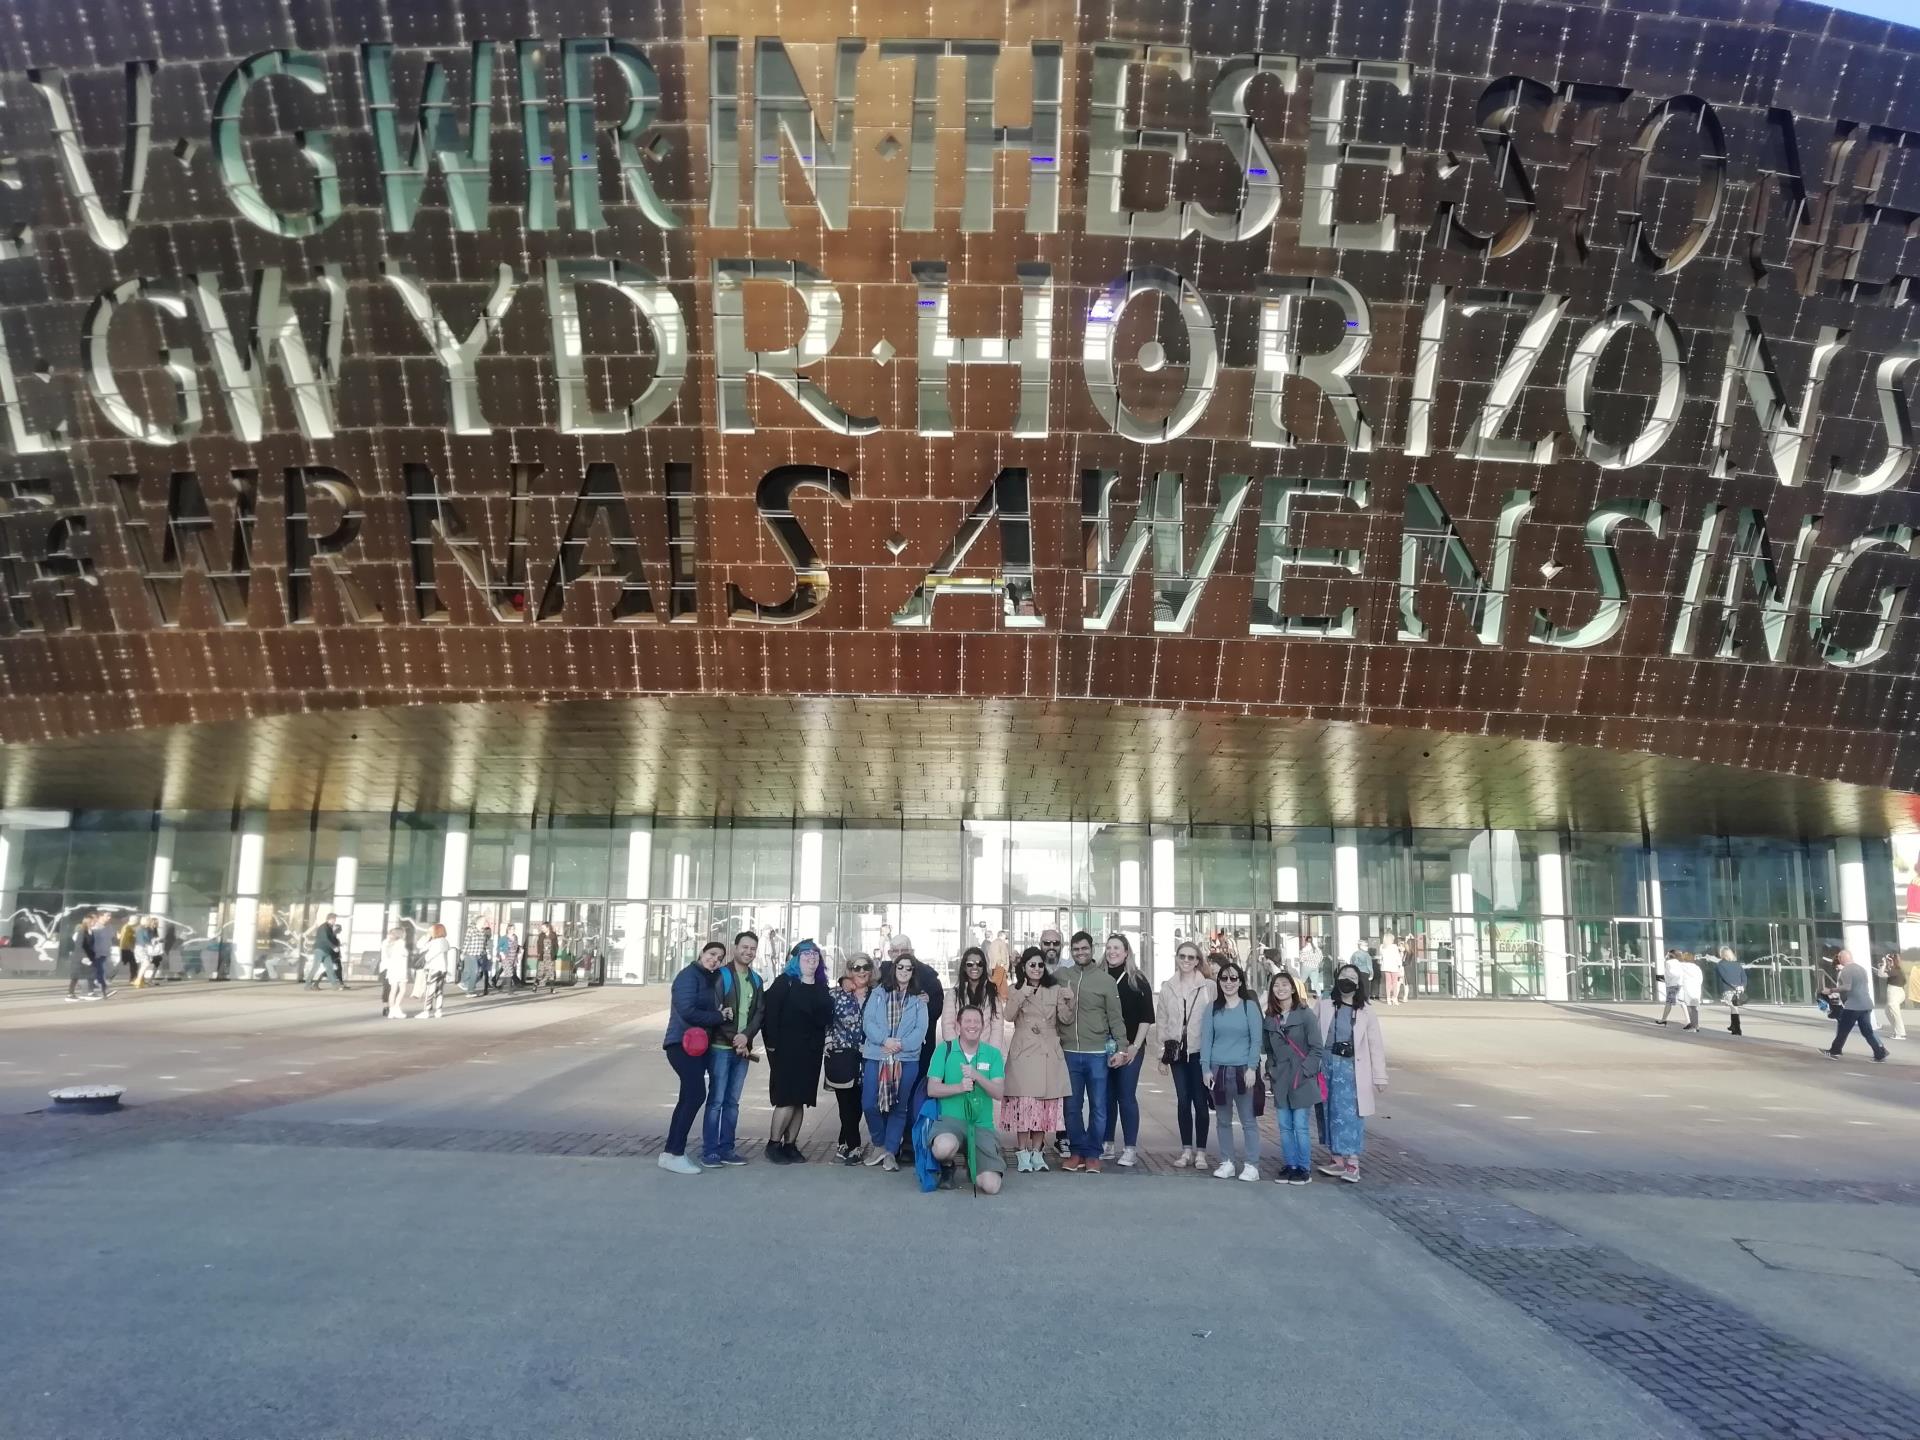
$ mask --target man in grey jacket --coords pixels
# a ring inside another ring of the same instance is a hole
[[[1071,993],[1073,1001],[1067,1017],[1056,1022],[1071,1085],[1066,1120],[1072,1153],[1062,1166],[1068,1172],[1100,1173],[1112,1062],[1128,1040],[1117,986],[1104,965],[1095,963],[1094,944],[1091,934],[1081,930],[1073,936],[1069,946],[1073,964],[1057,973],[1057,982]]]
[[[1865,965],[1854,960],[1850,950],[1842,949],[1836,954],[1834,989],[1827,994],[1829,1008],[1837,1013],[1837,1028],[1832,1044],[1825,1052],[1829,1058],[1839,1058],[1850,1031],[1856,1027],[1872,1051],[1874,1062],[1885,1062],[1888,1052],[1875,1035],[1872,1022],[1873,1000],[1873,983],[1871,974]]]

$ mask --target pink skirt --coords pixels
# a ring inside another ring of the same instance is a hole
[[[1005,1103],[1005,1124],[1015,1133],[1053,1133],[1064,1128],[1063,1100],[1021,1096],[1009,1098]]]

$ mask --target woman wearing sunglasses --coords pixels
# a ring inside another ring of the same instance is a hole
[[[1245,971],[1228,955],[1215,956],[1217,996],[1204,1018],[1201,1053],[1202,1077],[1212,1096],[1221,1164],[1212,1172],[1216,1178],[1258,1182],[1260,1146],[1257,1097],[1263,1042],[1263,1023],[1256,1000],[1246,994]],[[1233,1122],[1237,1115],[1240,1125],[1243,1162],[1237,1164],[1234,1155]]]
[[[1325,1043],[1324,1065],[1327,1078],[1327,1148],[1333,1155],[1330,1163],[1320,1167],[1321,1173],[1350,1183],[1359,1182],[1359,1157],[1364,1145],[1366,1118],[1375,1112],[1375,1095],[1387,1085],[1385,1049],[1379,1020],[1368,1005],[1364,979],[1358,967],[1348,964],[1337,969],[1331,995],[1316,1001],[1315,1011]]]
[[[910,1120],[909,1107],[921,1070],[921,1046],[929,1031],[928,1005],[912,954],[903,952],[880,972],[880,986],[869,995],[863,1010],[864,1042],[863,1101],[873,1148],[865,1163],[896,1172],[900,1167],[896,1157]]]
[[[984,949],[976,946],[967,948],[960,958],[954,996],[938,1023],[942,1041],[958,1039],[958,1014],[961,1009],[971,1005],[981,1011],[983,1022],[982,1042],[1004,1053],[1002,1006],[999,993],[992,982]]]
[[[1017,1169],[1022,1174],[1048,1171],[1045,1155],[1046,1138],[1061,1129],[1064,1117],[1063,1101],[1069,1092],[1069,1078],[1058,1030],[1063,1017],[1073,1014],[1072,996],[1051,973],[1046,955],[1039,947],[1028,947],[1019,960],[1014,986],[1007,1000],[1006,1019],[1010,1037],[1004,1079],[1007,1119],[1018,1144]]]
[[[826,1033],[834,1018],[826,964],[818,946],[809,938],[795,944],[782,972],[767,989],[762,1037],[769,1060],[769,1098],[774,1110],[766,1158],[773,1163],[804,1163],[805,1157],[797,1145],[806,1110],[817,1102]]]
[[[832,996],[833,1020],[826,1037],[824,1060],[825,1082],[836,1098],[840,1125],[834,1158],[844,1165],[856,1165],[861,1161],[862,1053],[864,1042],[862,1012],[873,978],[873,963],[866,954],[857,954],[847,962]]]

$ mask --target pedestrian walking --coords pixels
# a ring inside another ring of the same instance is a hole
[[[119,966],[115,969],[124,968],[126,972],[126,982],[130,985],[137,985],[139,978],[139,962],[136,946],[137,919],[130,914],[125,919],[117,931],[116,938]]]
[[[1406,993],[1404,952],[1394,933],[1390,931],[1385,934],[1381,943],[1378,961],[1381,974],[1382,1000],[1389,1005],[1396,1005],[1404,1002]]]
[[[69,988],[65,998],[68,1003],[78,1003],[83,997],[76,992],[83,981],[89,986],[84,999],[100,998],[95,993],[92,968],[90,936],[94,917],[90,912],[82,915],[63,936],[60,942],[60,950],[69,972]]]
[[[1906,998],[1907,975],[1898,952],[1887,952],[1875,969],[1875,999],[1886,1008],[1888,1027],[1887,1040],[1903,1040],[1906,1036],[1906,1028],[1902,1011]]]
[[[1050,1169],[1046,1157],[1047,1138],[1063,1127],[1063,1098],[1071,1091],[1068,1071],[1060,1041],[1059,1021],[1069,999],[1048,961],[1044,948],[1036,946],[1023,951],[1007,1002],[1008,1045],[1004,1091],[1008,1124],[1016,1137],[1018,1172],[1037,1173]]]
[[[1105,965],[1096,964],[1092,936],[1082,929],[1070,940],[1071,967],[1063,967],[1057,977],[1067,994],[1059,1026],[1070,1084],[1066,1120],[1071,1152],[1062,1167],[1069,1172],[1100,1173],[1102,1147],[1110,1089],[1111,1060],[1125,1045],[1126,1028],[1118,990]]]
[[[379,971],[382,984],[382,1015],[389,1020],[403,1020],[407,1018],[404,1009],[404,1000],[410,976],[411,957],[405,926],[397,924],[391,927],[380,950]]]
[[[508,925],[493,942],[493,985],[508,992],[520,989],[520,935],[513,925]]]
[[[1281,1184],[1303,1185],[1311,1182],[1311,1123],[1315,1106],[1323,1101],[1323,1051],[1318,1020],[1296,980],[1282,973],[1270,982],[1265,1005],[1264,1028],[1264,1054],[1271,1085],[1282,1156],[1282,1169],[1274,1179]]]
[[[774,1111],[766,1156],[773,1163],[804,1163],[805,1157],[797,1144],[806,1112],[817,1103],[827,1031],[833,1022],[833,1006],[825,960],[816,942],[805,938],[795,945],[782,972],[766,989],[766,1017],[762,1032],[769,1070],[769,1099]]]
[[[920,1052],[928,1027],[928,1006],[911,952],[898,954],[881,973],[879,987],[868,997],[863,1013],[864,1041],[863,1103],[874,1148],[865,1163],[882,1165],[888,1172],[900,1169],[896,1155],[911,1118],[908,1107],[920,1076]]]
[[[1878,1041],[1873,1028],[1873,978],[1866,965],[1855,960],[1850,950],[1842,949],[1835,955],[1833,987],[1826,996],[1830,1012],[1837,1011],[1836,1032],[1831,1045],[1825,1052],[1829,1058],[1839,1058],[1850,1032],[1857,1028],[1868,1045],[1874,1062],[1885,1062],[1888,1050]]]
[[[542,922],[531,942],[534,960],[534,986],[550,992],[556,987],[556,966],[559,944],[557,934],[551,922]]]
[[[1259,1180],[1260,1140],[1258,1118],[1264,1108],[1262,1076],[1263,1027],[1257,1001],[1245,993],[1245,972],[1237,961],[1226,955],[1214,956],[1217,995],[1203,1020],[1201,1051],[1202,1076],[1212,1099],[1220,1165],[1213,1171],[1214,1177],[1252,1182]],[[1236,1161],[1233,1133],[1236,1116],[1240,1126],[1240,1159]]]
[[[1681,1002],[1684,1006],[1688,1020],[1682,1031],[1698,1032],[1701,1006],[1704,996],[1704,973],[1691,952],[1682,952],[1679,957],[1678,969],[1681,985]]]
[[[735,936],[731,959],[716,972],[715,993],[724,1019],[712,1038],[710,1094],[703,1119],[702,1163],[709,1167],[747,1164],[736,1148],[739,1105],[755,1044],[765,1021],[764,986],[754,966],[759,943],[757,933],[743,930]]]
[[[341,969],[340,954],[340,936],[335,914],[329,911],[313,933],[313,969],[307,988],[319,990],[322,980],[330,978],[338,989],[346,989]]]
[[[1140,1075],[1155,1032],[1154,995],[1150,984],[1135,962],[1130,942],[1118,933],[1107,940],[1105,958],[1107,970],[1119,994],[1123,1023],[1127,1038],[1123,1047],[1110,1057],[1110,1097],[1103,1137],[1102,1158],[1131,1169],[1137,1162],[1140,1120],[1137,1096]],[[1116,1137],[1121,1143],[1116,1152]]]
[[[659,1166],[669,1172],[686,1175],[700,1174],[703,1168],[685,1154],[694,1121],[709,1101],[713,1037],[726,1021],[716,991],[716,974],[727,962],[727,946],[713,939],[677,974],[671,987],[669,1017],[663,1038],[663,1051],[680,1084]]]
[[[1171,1076],[1175,1092],[1177,1126],[1182,1149],[1174,1161],[1175,1169],[1202,1165],[1208,1146],[1211,1106],[1201,1064],[1202,1026],[1217,994],[1216,984],[1205,976],[1203,956],[1197,941],[1186,940],[1179,943],[1175,955],[1175,974],[1163,983],[1158,997],[1156,1017],[1161,1043],[1160,1071]]]
[[[826,1036],[823,1060],[824,1081],[836,1098],[840,1127],[834,1157],[844,1165],[855,1165],[864,1157],[861,1136],[862,1104],[862,1050],[865,1038],[862,1012],[873,975],[873,963],[866,954],[857,954],[849,959],[832,995],[833,1021]]]
[[[1668,1024],[1671,1012],[1676,1004],[1680,1004],[1684,982],[1680,966],[1680,957],[1676,950],[1668,949],[1663,957],[1661,973],[1664,996],[1664,1003],[1661,1015],[1655,1023],[1664,1026]]]
[[[424,1005],[413,1019],[443,1018],[444,991],[447,977],[452,963],[450,942],[444,925],[436,923],[431,929],[424,952],[422,971],[425,980]]]
[[[481,974],[490,943],[490,930],[477,915],[468,919],[460,944],[461,972],[458,984],[463,993],[473,994],[481,984]]]
[[[1331,995],[1317,1001],[1314,1009],[1324,1042],[1323,1066],[1327,1077],[1327,1147],[1333,1158],[1319,1172],[1353,1184],[1359,1181],[1366,1119],[1375,1113],[1377,1092],[1387,1087],[1386,1049],[1378,1020],[1367,1003],[1364,980],[1355,967],[1345,966],[1336,973]]]
[[[1360,941],[1350,954],[1346,963],[1356,969],[1362,978],[1363,989],[1371,990],[1375,973],[1375,963],[1373,954],[1364,941]]]
[[[1744,1006],[1748,980],[1744,968],[1739,964],[1731,947],[1722,946],[1715,970],[1730,1011],[1729,1033],[1736,1036],[1743,1035],[1741,1010]]]
[[[87,953],[93,986],[102,1000],[111,996],[112,990],[109,984],[109,974],[114,962],[115,937],[110,918],[105,911],[95,912],[92,924],[87,933]]]

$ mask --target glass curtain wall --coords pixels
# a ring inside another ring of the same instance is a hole
[[[1463,830],[1350,830],[1007,819],[950,821],[379,814],[235,815],[173,812],[0,812],[5,864],[0,972],[50,974],[59,937],[86,908],[159,913],[176,928],[175,974],[219,975],[237,915],[252,914],[253,978],[292,980],[310,964],[313,930],[329,910],[339,914],[350,972],[370,976],[387,927],[401,923],[419,944],[436,919],[452,929],[555,926],[563,979],[663,984],[709,939],[756,931],[763,970],[776,972],[795,939],[813,937],[836,965],[907,934],[921,958],[949,973],[969,943],[1007,964],[1048,929],[1124,935],[1156,982],[1187,938],[1256,966],[1288,965],[1319,987],[1355,940],[1375,952],[1389,934],[1402,946],[1412,998],[1642,1000],[1654,996],[1659,957],[1669,948],[1710,957],[1725,945],[1748,967],[1753,998],[1803,1004],[1843,937],[1841,865],[1857,851],[1868,879],[1865,926],[1876,948],[1897,944],[1891,846],[1882,837],[1851,841]]]

